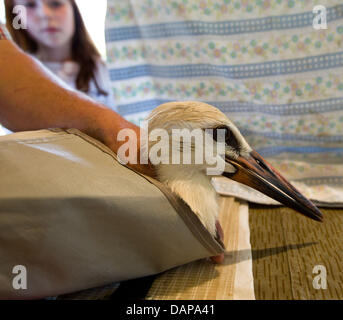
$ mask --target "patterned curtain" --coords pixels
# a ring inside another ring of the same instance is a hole
[[[342,205],[343,198],[343,3],[339,0],[109,0],[106,25],[107,54],[114,94],[119,112],[129,120],[138,123],[154,108],[164,102],[182,100],[198,100],[214,105],[228,115],[246,137],[251,146],[266,158],[309,197],[321,202]],[[312,12],[315,5],[325,5],[327,29],[314,29],[313,21],[317,14]],[[235,193],[228,184],[218,182],[217,187],[220,192],[229,194]]]

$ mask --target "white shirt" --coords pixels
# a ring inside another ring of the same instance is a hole
[[[89,90],[86,94],[98,102],[103,104],[112,109],[115,110],[115,104],[112,93],[110,83],[109,75],[108,70],[105,64],[99,59],[97,62],[97,66],[95,75],[98,84],[101,89],[108,93],[107,97],[106,95],[99,94],[95,84],[93,80],[91,80],[89,86]],[[75,90],[77,90],[76,85],[76,81],[77,75],[79,71],[80,66],[76,62],[70,61],[62,62],[48,62],[40,61],[43,65],[62,80],[70,87]]]

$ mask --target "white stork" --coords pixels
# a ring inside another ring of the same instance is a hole
[[[255,151],[251,148],[234,124],[219,109],[204,103],[187,101],[189,102],[172,102],[161,105],[152,111],[148,118],[149,133],[156,129],[163,129],[168,132],[170,138],[169,145],[172,146],[172,129],[202,129],[205,133],[205,129],[213,129],[213,135],[211,140],[212,148],[216,146],[216,129],[225,129],[225,146],[223,154],[216,154],[216,160],[224,162],[225,169],[222,175],[256,189],[282,203],[313,219],[322,221],[322,214],[310,201],[303,196],[269,164]],[[216,222],[219,211],[216,192],[211,183],[211,176],[206,174],[206,169],[211,165],[203,164],[171,164],[171,158],[168,164],[160,164],[155,166],[158,179],[185,201],[213,236],[216,237]],[[181,144],[181,151],[190,150],[194,159],[194,145],[189,149]],[[149,150],[157,142],[149,141]]]

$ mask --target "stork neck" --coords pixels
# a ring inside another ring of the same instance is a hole
[[[186,202],[192,210],[199,218],[207,229],[209,230],[211,234],[215,236],[216,230],[215,224],[218,217],[219,210],[216,191],[211,183],[211,179],[203,173],[186,170],[182,168],[178,170],[173,170],[169,167],[159,171],[160,180],[171,188],[171,190]]]

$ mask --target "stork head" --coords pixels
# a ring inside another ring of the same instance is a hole
[[[152,111],[148,118],[149,133],[156,129],[162,129],[169,133],[169,147],[173,149],[173,129],[187,129],[191,130],[198,129],[206,135],[210,134],[212,139],[204,139],[206,145],[210,140],[212,147],[208,148],[204,145],[203,152],[209,149],[216,158],[217,163],[222,162],[224,170],[221,175],[251,187],[308,217],[318,221],[322,221],[322,214],[315,205],[297,190],[277,171],[253,149],[249,145],[234,124],[223,113],[213,106],[204,103],[203,102],[172,102],[161,105]],[[162,181],[167,183],[173,180],[182,180],[184,186],[187,180],[195,179],[195,185],[201,185],[202,178],[210,180],[211,176],[206,176],[206,169],[214,165],[205,163],[199,164],[193,163],[189,165],[179,164],[172,164],[171,153],[168,153],[169,164],[156,165],[157,173]],[[178,148],[183,153],[189,150],[193,159],[195,159],[194,139],[190,142],[182,141]],[[218,141],[218,129],[225,133],[224,141]],[[157,143],[149,140],[149,149]],[[191,148],[185,148],[185,143],[191,143]],[[218,143],[224,144],[224,148],[217,148]]]

